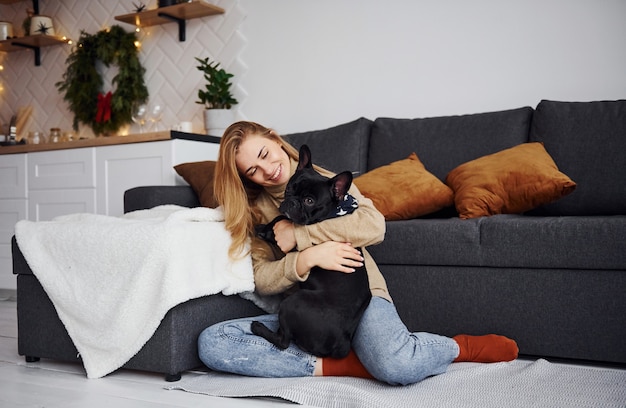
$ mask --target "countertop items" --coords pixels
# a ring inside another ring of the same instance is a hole
[[[176,131],[165,131],[137,134],[133,134],[125,136],[120,136],[100,137],[87,139],[83,139],[66,142],[39,144],[22,144],[7,146],[0,146],[0,155],[7,154],[24,153],[42,151],[70,149],[77,148],[103,146],[156,141],[174,139],[180,139],[207,142],[210,143],[219,143],[220,139],[219,137]]]

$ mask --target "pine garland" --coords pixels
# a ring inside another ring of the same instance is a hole
[[[146,102],[149,95],[144,80],[145,69],[141,64],[138,57],[138,50],[135,44],[137,38],[134,32],[128,33],[118,25],[114,25],[108,30],[103,30],[93,35],[82,31],[77,45],[66,61],[67,68],[62,81],[56,83],[58,90],[65,93],[63,99],[69,103],[69,109],[74,113],[73,126],[76,131],[80,122],[92,128],[95,134],[114,134],[123,126],[132,122],[132,107]],[[107,106],[108,112],[107,116],[102,115],[101,99],[103,99],[103,79],[95,66],[98,59],[108,68],[112,63],[120,69],[112,81],[112,85],[117,85],[115,91],[108,95]]]

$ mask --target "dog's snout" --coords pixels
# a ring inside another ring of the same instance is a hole
[[[284,214],[288,216],[289,216],[289,212],[295,209],[297,209],[297,201],[293,200],[284,200],[279,207],[279,211]]]

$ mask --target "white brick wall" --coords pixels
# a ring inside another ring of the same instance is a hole
[[[196,69],[195,56],[203,58],[208,56],[221,62],[223,67],[233,73],[234,93],[241,106],[247,95],[238,82],[248,69],[240,56],[247,42],[239,30],[246,14],[237,0],[211,0],[210,2],[226,9],[226,14],[187,20],[186,42],[178,42],[178,25],[174,23],[144,28],[139,35],[142,44],[140,59],[146,69],[145,81],[151,96],[151,101],[159,101],[166,106],[162,123],[170,127],[182,121],[193,121],[194,131],[203,131],[202,107],[195,103],[198,88],[204,85],[202,73]],[[0,73],[0,124],[5,125],[20,106],[33,105],[34,112],[26,128],[47,132],[52,127],[71,128],[73,116],[54,84],[61,80],[66,68],[65,61],[71,49],[68,45],[41,48],[41,66],[35,66],[33,52],[29,50],[9,53],[0,53],[0,63],[4,68]],[[125,0],[86,1],[82,0],[40,0],[40,14],[51,16],[56,34],[77,40],[82,29],[91,34],[116,23],[128,31],[135,29],[131,25],[115,20],[113,16],[134,12],[133,1]],[[0,19],[12,22],[17,35],[22,35],[21,24],[26,15],[26,9],[32,7],[32,3],[26,0],[23,2],[0,6]],[[102,70],[106,83],[115,75],[116,66]],[[89,137],[94,136],[90,128],[81,126],[81,135]],[[158,0],[143,0],[149,8],[155,8]]]

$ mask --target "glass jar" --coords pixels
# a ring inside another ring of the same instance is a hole
[[[27,140],[29,144],[37,144],[44,143],[43,139],[42,141],[41,133],[37,131],[31,131],[32,132],[29,132],[28,138]]]
[[[50,131],[50,133],[48,141],[50,143],[59,143],[61,140],[61,135],[60,128],[51,128]]]
[[[77,140],[75,133],[72,131],[64,131],[61,139],[64,142],[70,142],[76,140]]]

